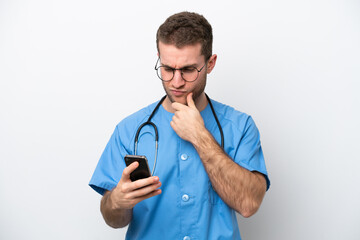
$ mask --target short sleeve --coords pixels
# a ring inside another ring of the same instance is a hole
[[[121,139],[119,130],[118,125],[114,131],[102,154],[100,159],[89,183],[89,186],[93,188],[97,192],[102,195],[104,194],[106,190],[112,190],[117,185],[121,178],[123,169],[125,168],[124,155],[128,154],[123,142]]]
[[[251,116],[248,116],[243,129],[242,134],[238,143],[234,158],[234,161],[243,167],[250,171],[256,171],[262,173],[266,179],[267,185],[267,189],[269,188],[270,182],[266,168],[263,153],[261,146],[260,138],[260,134]]]

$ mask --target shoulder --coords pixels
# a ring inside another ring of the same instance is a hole
[[[248,126],[254,124],[254,122],[251,116],[246,113],[240,111],[230,106],[219,102],[214,100],[211,100],[214,107],[214,109],[218,117],[220,122],[224,125],[231,125],[232,127],[241,131],[245,131]]]

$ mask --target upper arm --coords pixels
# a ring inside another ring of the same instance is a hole
[[[265,190],[269,189],[270,183],[268,178],[262,149],[260,139],[260,134],[253,120],[250,116],[247,116],[245,120],[244,118],[238,125],[239,128],[234,135],[234,161],[242,167],[256,174],[256,175],[262,183],[265,181]]]

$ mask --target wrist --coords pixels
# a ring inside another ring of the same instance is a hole
[[[216,141],[210,132],[206,129],[206,130],[202,132],[194,142],[193,145],[197,151],[199,155],[201,160],[205,163],[214,163],[214,164],[221,159],[224,153],[222,148],[220,146]]]
[[[113,194],[115,189],[111,190],[113,191],[109,191],[111,192],[109,193],[107,201],[108,201],[108,204],[111,210],[116,210],[117,208],[116,203],[115,205],[116,201],[114,199],[114,194]]]
[[[109,205],[111,210],[113,211],[117,211],[121,210],[121,206],[118,203],[117,199],[116,188],[114,188],[110,193],[108,197]]]
[[[214,140],[210,132],[204,127],[203,129],[199,130],[193,139],[192,143],[195,148],[200,151],[207,151],[211,149],[211,142],[214,141]]]

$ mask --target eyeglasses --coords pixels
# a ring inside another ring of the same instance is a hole
[[[174,68],[172,68],[168,66],[157,66],[160,59],[159,57],[156,63],[155,68],[157,75],[162,81],[167,82],[172,80],[175,74],[175,70],[180,70],[181,75],[182,79],[188,82],[192,82],[198,79],[199,74],[205,66],[206,62],[205,63],[199,70],[195,67]]]

